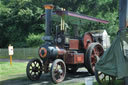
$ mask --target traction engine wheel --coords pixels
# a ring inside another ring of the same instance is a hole
[[[114,81],[116,80],[116,77],[105,74],[104,73],[97,70],[95,70],[95,75],[96,79],[99,84],[99,85],[103,85],[104,82],[106,85],[111,85],[109,84],[114,85]]]
[[[26,71],[27,77],[31,80],[38,80],[40,77],[42,73],[42,64],[40,60],[41,59],[35,58],[31,60],[30,60],[28,64],[27,65]]]
[[[56,59],[53,63],[51,69],[51,77],[54,83],[58,83],[63,81],[65,77],[66,73],[66,67],[64,61],[60,59]]]
[[[93,42],[93,39],[92,34],[87,32],[87,33],[84,34],[83,42],[84,46],[84,49],[87,49],[89,45]]]
[[[95,65],[97,61],[98,63],[99,58],[103,55],[104,51],[103,47],[98,43],[91,43],[88,48],[86,52],[86,54],[85,63],[88,70],[93,76],[95,71]]]

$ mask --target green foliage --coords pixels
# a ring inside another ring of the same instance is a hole
[[[1,41],[0,42],[0,47],[7,47],[10,42],[15,47],[27,47],[26,40],[26,39],[30,33],[41,34],[43,31],[44,33],[44,25],[42,25],[42,23],[44,24],[44,22],[40,17],[44,12],[43,8],[41,8],[42,5],[43,4],[37,1],[36,4],[34,0],[11,0],[7,2],[7,0],[3,1],[0,1],[0,34],[2,34],[2,36],[0,36]]]
[[[119,27],[118,28],[119,20],[118,13],[119,1],[117,0],[59,0],[61,1],[57,0],[0,0],[0,35],[1,33],[0,40],[0,47],[7,47],[10,43],[16,47],[21,47],[36,46],[37,44],[36,45],[32,45],[33,44],[28,41],[28,39],[27,40],[25,39],[30,37],[30,34],[34,36],[35,35],[41,35],[41,33],[44,33],[44,17],[42,20],[40,17],[43,13],[44,15],[44,10],[43,5],[48,4],[54,4],[55,6],[59,6],[64,8],[67,10],[83,14],[95,17],[102,19],[108,20],[109,22],[109,24],[103,24],[94,22],[88,23],[84,25],[79,27],[80,33],[80,35],[82,35],[86,32],[91,30],[100,29],[106,29],[109,34],[110,34],[111,38],[112,39],[113,39],[117,32]],[[70,24],[69,22],[69,26],[73,26]],[[72,32],[73,29],[69,30]],[[39,39],[38,37],[37,41]],[[33,42],[32,39],[31,42]],[[27,45],[30,44],[32,44],[31,45]],[[69,27],[72,28],[74,27]],[[39,44],[38,41],[37,43]],[[53,28],[55,28],[54,26]]]
[[[33,34],[29,34],[27,40],[26,38],[27,44],[31,47],[36,47],[42,44],[44,42],[40,39],[42,38],[43,34],[38,34],[36,35],[32,33]]]

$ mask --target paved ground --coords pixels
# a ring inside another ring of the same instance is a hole
[[[12,78],[7,80],[1,81],[0,80],[0,85],[54,85],[51,79],[50,74],[43,74],[40,79],[41,80],[35,81],[30,81],[26,76],[26,74],[22,74],[24,75],[18,75],[12,76]],[[75,85],[73,84],[77,85],[74,83],[84,83],[84,78],[90,76],[88,72],[82,71],[84,72],[80,72],[78,69],[79,72],[75,73],[77,74],[67,74],[65,79],[62,83],[56,84],[59,85],[68,85],[66,84]]]
[[[30,81],[26,76],[26,74],[20,75],[12,75],[12,78],[7,80],[1,81],[0,80],[0,85],[54,85],[52,82],[51,78],[49,73],[47,74],[43,74],[40,79],[41,80],[35,81]],[[59,85],[68,85],[66,84],[71,85],[76,85],[76,83],[84,83],[84,79],[85,77],[89,77],[90,75],[85,68],[82,68],[78,69],[77,73],[73,74],[67,74],[65,79],[62,83],[56,84]],[[4,61],[2,62],[6,61],[10,61],[7,59],[0,59],[0,61]],[[20,59],[20,62],[27,62],[26,60],[22,60],[22,61]],[[12,61],[19,62],[19,60],[18,60],[14,60]]]

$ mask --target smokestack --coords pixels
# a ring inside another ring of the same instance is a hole
[[[119,5],[119,28],[122,29],[128,27],[128,0],[120,0],[119,3],[120,7]]]
[[[49,4],[48,5],[44,5],[45,9],[45,28],[46,26],[45,31],[45,35],[47,36],[51,36],[51,16],[52,18],[51,14],[52,16],[52,11],[54,7],[53,5]]]

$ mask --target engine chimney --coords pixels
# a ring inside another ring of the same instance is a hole
[[[45,31],[45,36],[51,36],[51,16],[52,18],[51,14],[52,16],[52,11],[54,7],[53,5],[49,4],[48,5],[44,5],[45,9],[45,28],[46,26]]]

